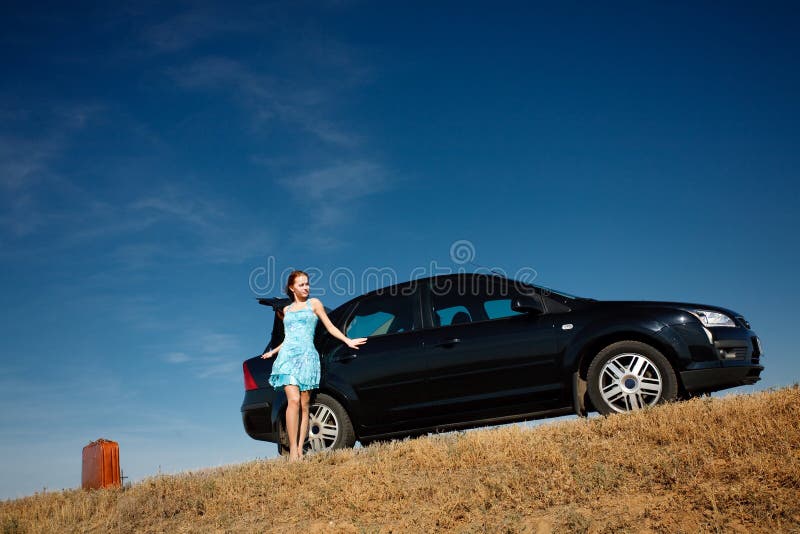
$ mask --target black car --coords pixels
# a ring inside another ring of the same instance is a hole
[[[367,293],[348,302],[329,313],[332,322],[351,338],[368,337],[368,343],[353,351],[319,327],[314,340],[321,356],[322,379],[312,401],[307,449],[320,450],[353,446],[357,439],[363,444],[376,440],[419,435],[428,432],[464,428],[570,414],[627,412],[671,400],[757,382],[762,371],[760,341],[742,315],[716,306],[670,302],[602,301],[576,297],[494,275],[460,273],[411,281]],[[254,357],[244,362],[245,397],[241,409],[245,431],[254,439],[276,442],[283,453],[288,442],[284,433],[285,395],[267,384],[273,360]],[[277,314],[270,347],[282,340],[282,322]],[[280,309],[288,299],[261,299],[261,303]]]

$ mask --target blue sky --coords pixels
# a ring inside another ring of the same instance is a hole
[[[792,3],[558,3],[376,3],[334,1],[246,4],[198,2],[52,5],[5,2],[0,10],[0,262],[3,302],[0,335],[0,499],[80,485],[80,448],[99,436],[120,441],[122,467],[130,479],[274,456],[275,446],[254,441],[243,432],[238,409],[243,395],[241,361],[263,349],[273,318],[253,297],[278,294],[279,273],[292,267],[316,269],[315,292],[331,309],[354,295],[371,269],[392,269],[400,281],[421,270],[471,268],[450,258],[453,242],[467,240],[475,264],[536,273],[536,282],[593,298],[686,300],[726,306],[745,314],[764,341],[766,371],[756,389],[792,384],[800,379],[794,336],[798,288],[798,209],[800,89],[798,8]],[[331,276],[352,272],[354,292],[334,291]]]

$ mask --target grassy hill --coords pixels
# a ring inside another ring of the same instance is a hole
[[[313,456],[296,465],[273,459],[193,473],[151,478],[124,489],[87,492],[77,490],[40,494],[0,504],[0,524],[4,532],[277,532],[307,530],[314,532],[406,532],[410,531],[521,532],[800,532],[800,390],[797,386],[776,391],[718,399],[702,398],[625,415],[564,422],[534,428],[510,427],[429,437]]]

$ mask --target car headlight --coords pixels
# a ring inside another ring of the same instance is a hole
[[[733,319],[726,314],[709,310],[696,309],[689,311],[694,315],[707,327],[735,327],[737,326]]]

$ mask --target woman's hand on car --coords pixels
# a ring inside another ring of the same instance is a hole
[[[359,346],[364,344],[367,342],[367,338],[360,338],[350,339],[348,338],[346,342],[347,346],[349,347],[357,350]]]

